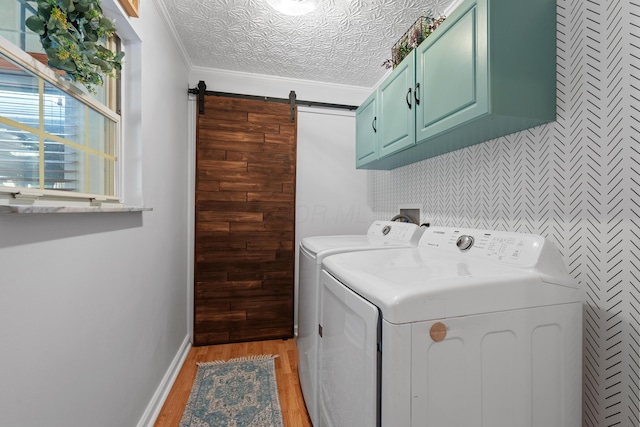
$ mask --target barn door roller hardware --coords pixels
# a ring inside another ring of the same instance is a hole
[[[204,81],[199,81],[197,87],[188,89],[188,93],[197,95],[198,105],[198,110],[199,114],[204,114],[205,95],[210,96],[219,96],[244,99],[257,100],[268,102],[282,103],[290,105],[291,117],[291,122],[295,122],[295,110],[297,105],[312,107],[354,110],[358,108],[357,106],[349,105],[328,103],[312,101],[297,100],[295,91],[290,91],[289,98],[278,98],[241,94],[212,91],[206,91],[206,85]]]
[[[290,91],[289,95],[290,113],[290,120],[292,123],[295,122],[296,104],[296,95],[295,91]]]

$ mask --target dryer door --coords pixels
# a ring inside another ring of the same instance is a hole
[[[317,379],[318,365],[317,360],[319,340],[318,331],[320,289],[319,291],[320,267],[316,261],[316,257],[301,246],[300,247],[299,265],[298,334],[296,343],[298,350],[298,369],[300,383],[307,409],[313,425],[318,425],[317,394],[318,386]]]
[[[324,270],[321,277],[322,288],[320,321],[322,334],[320,341],[320,371],[319,375],[320,389],[320,426],[335,427],[370,427],[378,425],[378,343],[379,311],[376,307],[350,290]]]

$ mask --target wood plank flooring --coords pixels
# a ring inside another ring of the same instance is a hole
[[[285,427],[311,427],[311,423],[305,406],[299,382],[297,368],[298,354],[294,339],[225,344],[199,347],[192,347],[173,386],[156,422],[154,427],[177,427],[187,402],[197,372],[197,363],[218,360],[227,360],[233,358],[265,354],[280,355],[275,360],[275,366],[279,397]]]

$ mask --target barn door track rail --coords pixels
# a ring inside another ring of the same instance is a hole
[[[295,91],[290,91],[288,98],[279,98],[222,92],[206,90],[206,86],[205,82],[200,80],[196,88],[189,88],[187,93],[197,95],[198,105],[198,110],[199,114],[204,114],[205,95],[212,96],[218,96],[245,99],[256,100],[286,104],[290,104],[290,118],[291,122],[295,122],[295,113],[297,105],[312,107],[352,110],[356,110],[358,106],[311,101],[297,100]]]

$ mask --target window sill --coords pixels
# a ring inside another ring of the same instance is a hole
[[[31,205],[0,204],[0,214],[35,214],[68,213],[106,213],[129,212],[139,212],[152,211],[153,208],[144,207],[122,206],[53,206]]]

